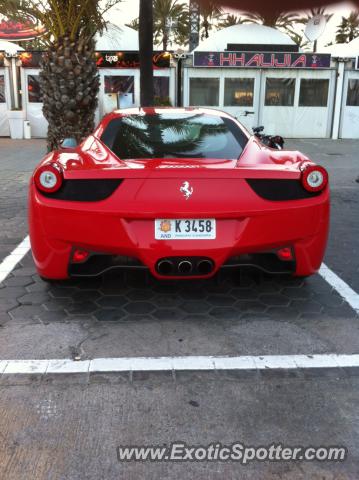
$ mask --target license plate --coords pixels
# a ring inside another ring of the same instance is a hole
[[[155,221],[155,240],[211,240],[216,239],[216,219],[157,219]]]

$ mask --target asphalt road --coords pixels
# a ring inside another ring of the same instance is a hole
[[[303,479],[339,480],[359,478],[358,369],[333,368],[321,370],[230,372],[138,372],[128,374],[0,375],[0,478],[5,480],[144,479]],[[318,275],[304,281],[259,277],[250,275],[222,277],[206,282],[164,283],[136,274],[106,277],[98,280],[46,285],[37,276],[29,253],[0,287],[0,359],[45,359],[214,355],[249,355],[348,354],[359,353],[359,318],[344,300]],[[301,150],[329,169],[332,187],[332,225],[326,264],[355,290],[359,292],[358,230],[359,174],[358,155],[359,141],[302,140],[288,142],[288,146]],[[226,445],[238,442],[258,446],[274,443],[309,446],[342,445],[348,447],[349,455],[345,463],[315,462],[254,462],[249,467],[230,462],[118,463],[115,447],[122,445],[161,445],[180,440],[190,445],[206,445],[216,441]],[[43,141],[13,141],[0,139],[0,262],[26,235],[26,191],[29,175],[44,150]]]

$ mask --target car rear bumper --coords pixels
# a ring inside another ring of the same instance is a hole
[[[94,253],[117,257],[135,259],[138,265],[149,269],[153,275],[159,278],[186,278],[186,276],[175,274],[171,276],[159,274],[157,267],[159,260],[175,257],[205,257],[213,261],[213,269],[209,275],[195,275],[202,278],[213,275],[234,257],[240,257],[247,254],[262,253],[289,246],[294,250],[295,260],[293,274],[300,276],[311,275],[318,270],[322,262],[327,242],[329,222],[329,190],[315,198],[286,202],[277,202],[274,209],[273,203],[256,198],[254,208],[241,208],[240,204],[221,212],[214,212],[201,207],[191,212],[170,213],[165,211],[158,215],[149,212],[140,212],[130,204],[115,211],[113,204],[106,201],[84,206],[81,202],[66,202],[53,200],[43,197],[31,184],[30,189],[29,222],[32,251],[36,266],[41,276],[56,279],[67,279],[73,272],[70,267],[72,253],[74,248],[81,248]],[[215,240],[175,240],[169,241],[155,240],[154,218],[217,218],[217,235]]]

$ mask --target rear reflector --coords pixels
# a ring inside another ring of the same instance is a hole
[[[72,256],[72,262],[75,263],[80,263],[84,262],[88,259],[90,254],[88,251],[80,249],[75,249]]]
[[[283,261],[292,261],[294,260],[294,256],[293,251],[291,247],[285,247],[278,250],[277,253],[278,258]]]

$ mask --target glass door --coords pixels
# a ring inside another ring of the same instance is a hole
[[[46,138],[47,134],[48,123],[43,114],[43,108],[42,93],[40,88],[39,75],[39,69],[23,69],[24,73],[24,91],[23,102],[26,112],[26,118],[30,123],[32,136],[36,138]]]
[[[345,78],[342,110],[341,133],[341,138],[351,138],[355,139],[359,138],[359,71],[350,71],[346,73]]]

